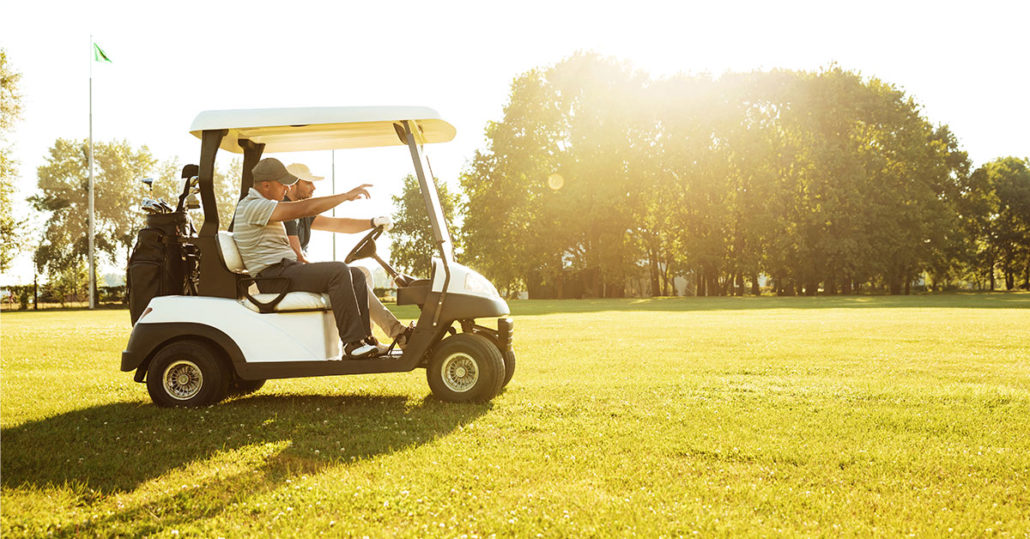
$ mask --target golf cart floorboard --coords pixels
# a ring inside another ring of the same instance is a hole
[[[241,378],[250,380],[259,379],[276,379],[313,376],[401,372],[413,371],[417,366],[410,361],[403,361],[399,355],[392,355],[366,359],[339,359],[312,361],[271,362],[249,363],[237,366]]]

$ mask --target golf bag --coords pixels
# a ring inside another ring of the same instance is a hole
[[[134,325],[153,297],[165,295],[196,295],[196,247],[183,241],[193,235],[193,227],[186,213],[175,212],[146,215],[146,227],[140,230],[127,267],[126,284],[131,321]]]

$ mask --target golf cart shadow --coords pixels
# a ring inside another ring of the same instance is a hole
[[[119,403],[78,410],[2,430],[3,456],[2,484],[6,488],[42,488],[66,484],[82,486],[97,494],[131,491],[167,477],[184,484],[205,483],[204,488],[223,488],[228,492],[255,492],[274,489],[288,478],[408,449],[433,441],[477,419],[492,407],[488,404],[451,404],[428,398],[412,402],[405,397],[355,396],[254,396],[211,407],[196,409],[164,409],[136,403]],[[209,471],[224,466],[237,471],[224,476]]]

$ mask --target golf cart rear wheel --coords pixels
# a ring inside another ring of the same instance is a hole
[[[434,395],[442,400],[453,402],[479,402],[488,401],[500,392],[504,381],[505,369],[504,361],[495,345],[486,337],[470,333],[462,333],[447,338],[438,345],[427,368],[427,380]]]
[[[202,406],[217,403],[226,396],[231,380],[231,374],[219,354],[203,341],[189,339],[172,342],[161,348],[152,359],[147,372],[147,390],[156,405],[166,407],[178,406],[187,407]]]

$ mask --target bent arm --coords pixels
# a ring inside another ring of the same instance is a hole
[[[295,235],[288,235],[288,239],[291,247],[297,256],[297,260],[302,263],[309,263],[304,256],[299,240],[299,237]]]
[[[361,219],[334,217],[319,215],[314,218],[311,227],[314,229],[339,233],[356,233],[365,231],[372,228],[372,224],[370,219]]]

